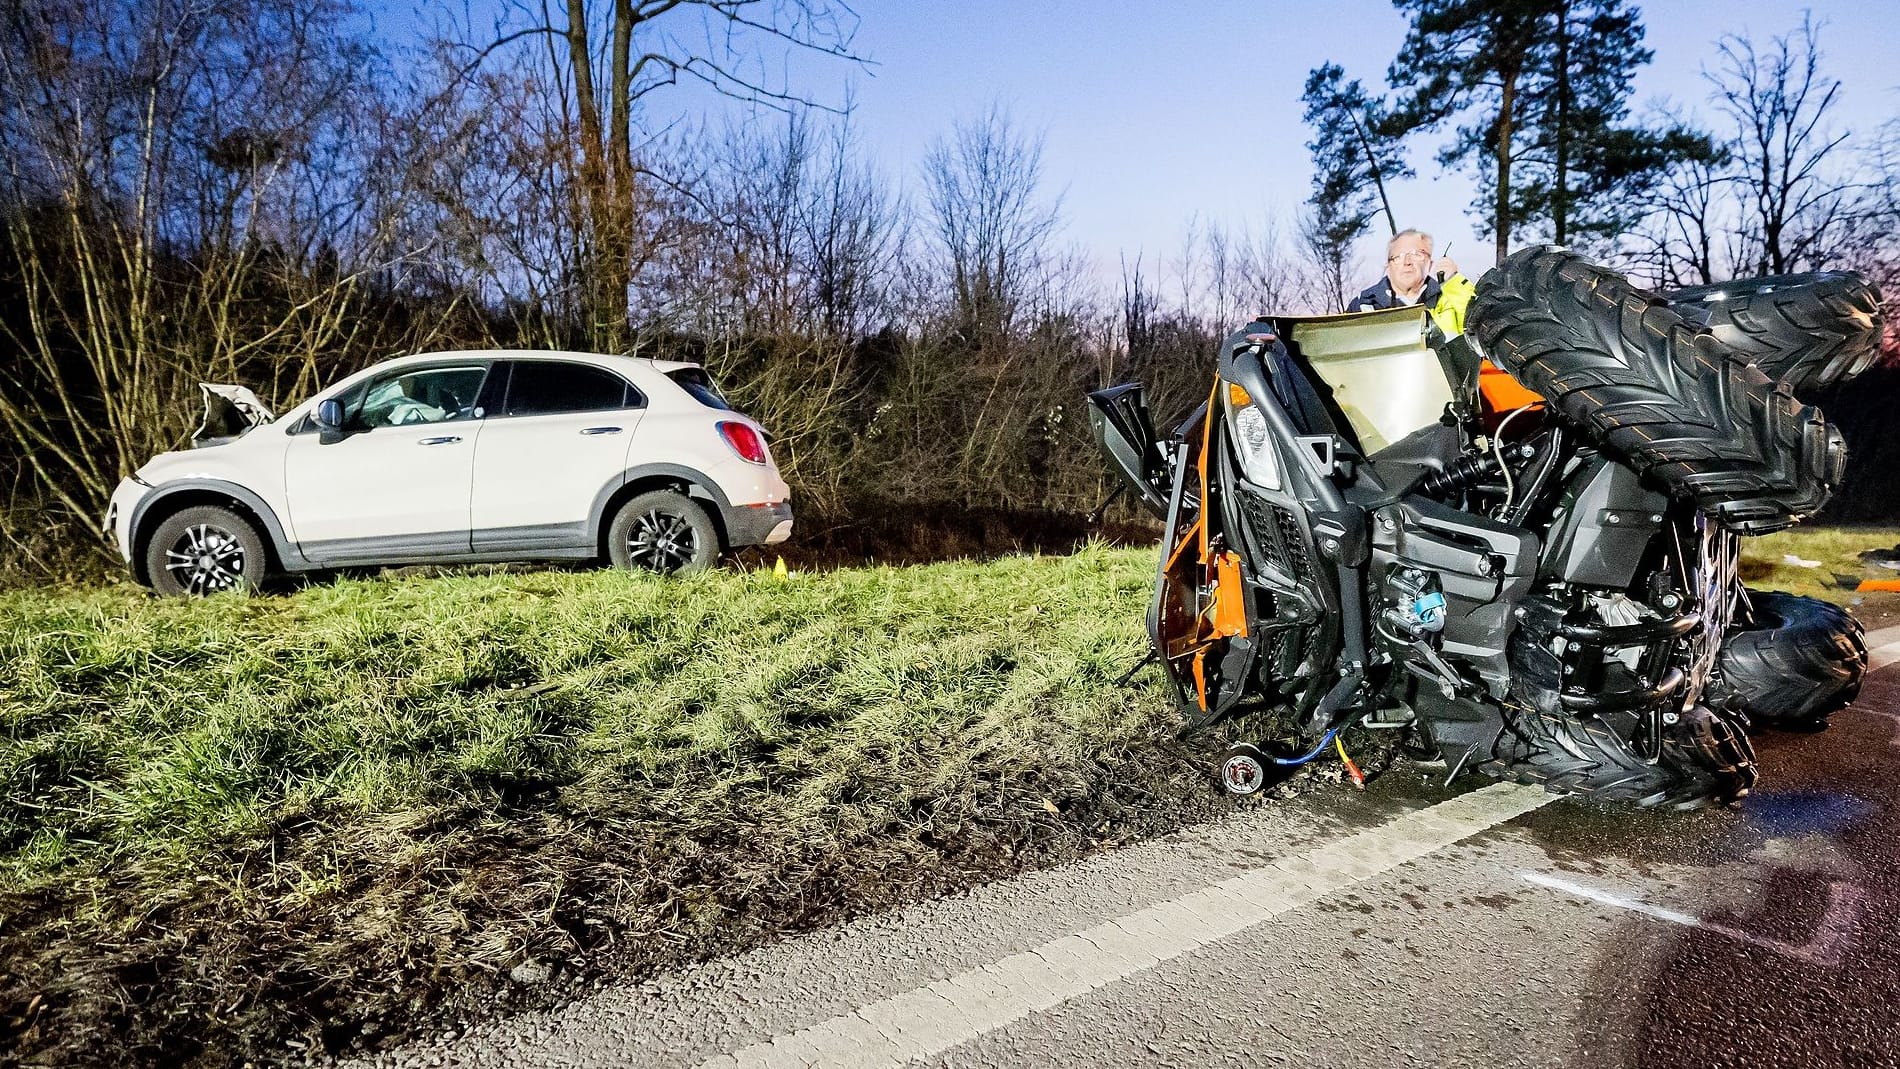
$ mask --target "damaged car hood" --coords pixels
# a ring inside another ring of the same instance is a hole
[[[204,411],[200,426],[193,434],[192,446],[196,448],[221,444],[240,437],[254,427],[275,419],[274,415],[249,388],[237,385],[200,383]]]

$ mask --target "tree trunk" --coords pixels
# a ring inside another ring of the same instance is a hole
[[[1567,244],[1567,186],[1570,97],[1571,93],[1571,73],[1569,65],[1569,39],[1568,4],[1567,0],[1556,5],[1556,62],[1557,98],[1556,105],[1554,179],[1552,202],[1554,240],[1557,245]]]
[[[1514,114],[1518,74],[1517,69],[1505,69],[1500,71],[1502,81],[1500,107],[1495,127],[1497,168],[1494,225],[1497,261],[1501,262],[1508,256],[1512,223],[1510,205],[1510,182],[1512,162],[1512,139],[1514,135]]]
[[[630,215],[630,197],[622,193],[631,180],[627,123],[630,107],[630,76],[627,65],[633,19],[629,0],[616,0],[609,88],[610,130],[604,131],[594,66],[586,0],[568,0],[568,41],[580,131],[579,210],[585,218],[586,237],[580,260],[584,275],[580,283],[582,324],[589,346],[609,352],[625,347],[630,277],[630,231],[622,222]]]
[[[1344,109],[1353,125],[1356,135],[1366,156],[1369,169],[1373,178],[1391,234],[1395,236],[1398,232],[1396,221],[1383,180],[1382,171],[1369,136],[1359,115],[1349,108]]]

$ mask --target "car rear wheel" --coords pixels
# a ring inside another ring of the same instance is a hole
[[[204,596],[226,592],[248,592],[258,588],[267,574],[267,558],[263,538],[253,523],[230,509],[217,506],[194,506],[180,511],[161,522],[147,542],[145,550],[146,572],[156,593],[171,596]]]
[[[687,575],[707,570],[716,559],[720,548],[718,531],[707,511],[693,499],[674,491],[653,491],[635,496],[620,507],[608,531],[608,557],[616,568],[651,571],[668,575]]]

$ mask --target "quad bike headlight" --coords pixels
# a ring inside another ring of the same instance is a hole
[[[1250,482],[1271,490],[1281,490],[1280,463],[1266,418],[1243,387],[1229,382],[1225,395],[1227,414],[1237,453],[1241,461],[1243,473]]]

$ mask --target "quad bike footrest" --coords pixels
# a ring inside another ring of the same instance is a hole
[[[1662,617],[1626,625],[1605,625],[1571,622],[1558,624],[1555,632],[1572,644],[1595,646],[1606,650],[1634,646],[1651,646],[1658,642],[1678,638],[1697,630],[1702,624],[1700,613],[1688,612],[1670,617]]]

